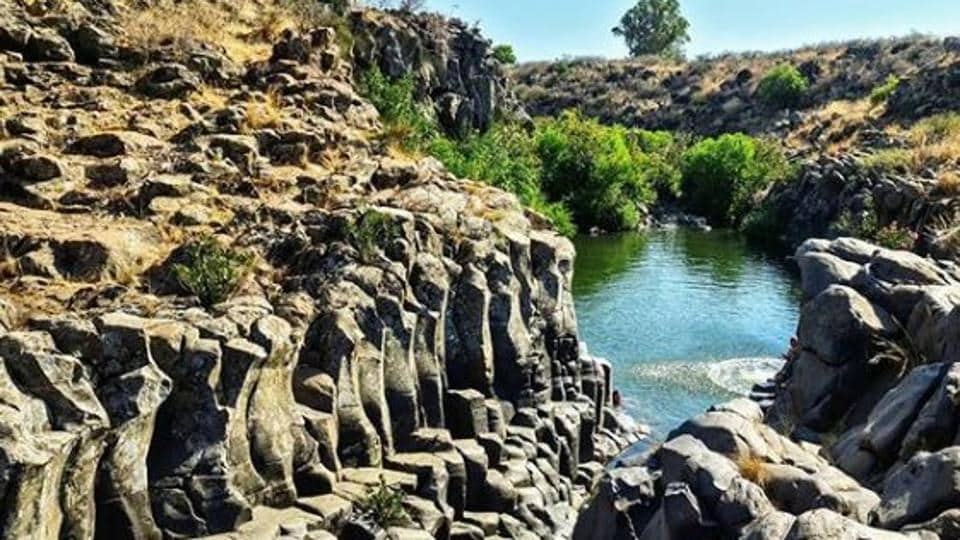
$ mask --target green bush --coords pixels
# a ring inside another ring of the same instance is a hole
[[[885,83],[873,89],[870,94],[870,102],[874,107],[887,102],[900,85],[900,78],[895,75],[891,75],[886,79]]]
[[[357,502],[357,508],[361,516],[368,518],[381,528],[386,529],[392,527],[408,525],[411,520],[403,506],[405,496],[402,490],[396,487],[390,486],[381,478],[380,486],[377,490],[372,492],[364,498]]]
[[[378,68],[374,67],[362,72],[359,82],[360,92],[377,108],[384,126],[384,137],[390,142],[410,151],[417,150],[427,144],[437,133],[436,123],[430,111],[417,101],[415,82],[411,74],[395,80],[386,76]]]
[[[688,149],[681,158],[682,186],[684,196],[693,211],[706,217],[714,223],[738,225],[752,207],[755,196],[774,182],[788,178],[790,167],[781,150],[776,145],[741,134],[727,134],[716,138],[705,139]]]
[[[679,169],[678,164],[686,146],[686,141],[666,131],[634,130],[630,132],[631,142],[639,152],[637,158],[640,162],[645,180],[656,192],[658,200],[674,200],[680,197],[682,176]]]
[[[913,233],[900,225],[895,221],[885,226],[880,226],[880,220],[872,203],[868,201],[864,208],[859,214],[855,214],[849,210],[844,211],[837,220],[835,228],[840,234],[866,240],[889,249],[904,250],[911,250],[915,242],[915,237]]]
[[[538,127],[536,135],[537,150],[543,165],[542,187],[549,200],[563,202],[569,207],[578,225],[589,227],[596,226],[612,231],[633,229],[638,225],[641,215],[637,205],[653,203],[657,195],[645,174],[643,154],[631,140],[628,129],[618,126],[604,126],[575,112],[567,111],[558,118],[542,122]]]
[[[242,278],[248,271],[252,263],[252,255],[233,251],[222,246],[213,238],[208,236],[184,247],[183,262],[172,266],[172,270],[178,282],[188,291],[199,299],[202,305],[209,307],[227,300],[236,290]]]
[[[799,106],[805,93],[809,86],[807,79],[801,74],[797,68],[787,64],[782,64],[767,72],[760,81],[757,92],[761,101],[768,106],[779,108],[794,108]]]
[[[440,136],[434,138],[426,149],[427,153],[441,161],[451,172],[460,177],[482,181],[517,195],[520,202],[549,218],[561,234],[572,236],[576,231],[570,212],[562,203],[552,203],[547,201],[541,189],[542,164],[536,150],[533,137],[518,125],[497,123],[484,133],[473,132],[458,140]]]
[[[357,248],[363,261],[370,262],[374,260],[377,254],[377,245],[388,243],[399,234],[395,225],[390,216],[377,210],[363,210],[359,218],[349,226],[347,233],[350,240]]]
[[[492,51],[492,56],[502,64],[511,65],[516,63],[517,59],[513,47],[507,44],[502,44],[494,47]]]

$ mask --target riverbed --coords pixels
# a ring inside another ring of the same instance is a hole
[[[799,308],[798,286],[780,259],[751,248],[738,234],[723,231],[703,232],[681,229],[594,237],[576,238],[577,254],[574,288],[580,333],[592,354],[608,359],[613,365],[616,386],[621,390],[627,412],[652,427],[654,439],[661,437],[684,420],[703,411],[712,404],[748,393],[751,386],[772,376],[782,364],[779,359],[795,332]]]

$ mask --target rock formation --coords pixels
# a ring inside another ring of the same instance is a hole
[[[836,241],[808,240],[797,250],[796,259],[801,271],[804,302],[798,332],[800,351],[779,376],[778,398],[766,413],[754,402],[743,399],[715,407],[671,432],[666,442],[603,476],[598,493],[578,522],[574,538],[750,538],[754,539],[897,538],[957,538],[957,454],[957,343],[956,313],[960,312],[960,269],[953,262],[939,262],[906,252],[887,250],[847,237]]]
[[[350,22],[355,38],[354,59],[361,70],[375,67],[391,77],[412,75],[417,83],[421,97],[433,103],[440,124],[450,132],[463,133],[471,129],[487,129],[498,116],[525,116],[526,112],[515,97],[504,67],[492,55],[492,45],[476,27],[469,27],[461,21],[430,13],[405,14],[358,10],[353,12]]]
[[[285,29],[264,45],[264,55],[239,63],[235,55],[260,50],[244,40],[232,51],[201,39],[153,41],[124,23],[139,8],[119,2],[26,3],[0,0],[0,409],[0,536],[7,539],[188,538],[224,534],[231,538],[460,538],[537,538],[568,535],[574,512],[606,460],[637,438],[610,406],[610,366],[581,352],[570,291],[573,247],[502,191],[455,178],[434,162],[394,154],[374,138],[379,126],[376,110],[355,92],[350,75],[354,58],[339,48],[332,28]],[[357,62],[418,71],[425,89],[454,122],[483,126],[503,101],[502,81],[477,34],[460,24],[359,12],[351,16],[358,31]],[[210,235],[233,251],[250,254],[252,269],[232,299],[204,307],[176,276],[192,241]],[[383,484],[400,490],[406,521],[383,529],[369,510],[369,496]],[[241,5],[216,7],[258,33]],[[198,2],[188,16],[206,20],[211,4]]]

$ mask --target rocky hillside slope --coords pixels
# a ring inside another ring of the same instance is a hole
[[[960,39],[910,38],[819,45],[785,52],[728,54],[684,62],[674,62],[653,57],[612,61],[588,59],[524,64],[513,70],[519,96],[533,116],[552,116],[572,107],[605,122],[656,130],[674,130],[703,135],[738,132],[789,136],[790,143],[798,149],[842,143],[862,127],[869,104],[864,100],[892,74],[904,80],[899,93],[879,123],[892,118],[916,118],[960,106],[954,94],[941,91],[956,81],[949,74],[960,70]],[[795,66],[811,84],[799,110],[773,111],[759,99],[757,87],[764,74],[781,63]]]
[[[911,38],[831,44],[770,54],[733,54],[681,63],[652,58],[612,61],[586,59],[521,65],[514,70],[519,95],[532,115],[553,115],[572,107],[604,122],[688,134],[695,138],[738,132],[772,139],[782,144],[799,168],[795,181],[778,184],[756,198],[758,229],[767,239],[793,250],[809,237],[857,236],[894,247],[951,258],[958,254],[956,197],[960,190],[960,122],[949,114],[960,109],[960,38]],[[809,85],[795,109],[781,109],[765,104],[758,91],[759,83],[772,68],[785,63],[796,68]],[[892,77],[899,80],[880,101],[871,95]]]
[[[377,111],[355,92],[351,73],[366,63],[412,68],[424,75],[424,88],[453,121],[482,125],[502,101],[500,80],[478,37],[456,23],[424,35],[422,23],[383,13],[354,13],[355,60],[333,26],[284,24],[298,15],[253,2],[133,5],[117,1],[31,2],[0,0],[0,527],[3,539],[145,539],[202,537],[265,538],[540,538],[566,535],[572,513],[606,460],[637,437],[610,408],[610,366],[582,352],[570,294],[573,248],[501,191],[452,177],[435,162],[402,156],[379,144]],[[234,294],[224,302],[202,302],[186,275],[202,274],[208,286],[230,285],[236,259],[248,269]]]
[[[799,352],[780,375],[777,400],[765,415],[756,403],[743,399],[719,406],[675,429],[663,445],[604,477],[597,496],[579,521],[575,538],[678,538],[837,539],[958,538],[960,505],[957,370],[960,269],[953,262],[939,262],[902,251],[886,250],[852,239],[806,241],[798,251],[804,301],[798,332]]]

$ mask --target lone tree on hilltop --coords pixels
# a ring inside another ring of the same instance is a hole
[[[631,56],[653,55],[674,56],[682,56],[682,46],[689,41],[689,23],[680,11],[679,0],[639,0],[636,5],[625,13],[618,26],[612,30],[614,34],[623,37],[629,49]]]

